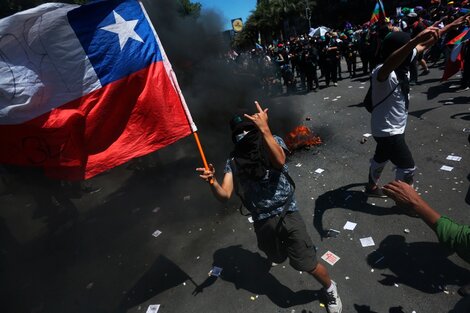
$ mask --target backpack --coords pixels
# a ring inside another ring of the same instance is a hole
[[[377,106],[381,104],[391,96],[397,88],[397,87],[401,85],[401,83],[397,84],[393,89],[386,97],[376,104],[374,105],[372,102],[372,77],[370,77],[370,82],[368,90],[363,101],[363,105],[369,113],[373,113],[372,112]]]

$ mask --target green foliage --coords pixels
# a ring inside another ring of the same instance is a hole
[[[178,0],[180,6],[179,9],[179,13],[183,16],[189,16],[194,17],[196,18],[200,16],[201,8],[202,7],[201,3],[197,2],[193,3],[189,0]]]
[[[264,37],[278,38],[283,37],[283,30],[284,21],[290,21],[299,16],[307,20],[306,11],[307,2],[309,11],[314,9],[316,5],[316,0],[263,0],[258,3],[256,8],[247,19],[243,31],[236,36],[235,45],[239,46],[252,45],[256,42],[259,34],[260,34]]]

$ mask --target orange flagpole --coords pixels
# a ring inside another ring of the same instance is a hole
[[[204,152],[198,135],[197,132],[193,132],[194,137],[200,154],[202,159],[203,163],[205,169],[208,170],[209,168]],[[214,179],[212,178],[211,177],[210,183],[211,185],[214,183]]]

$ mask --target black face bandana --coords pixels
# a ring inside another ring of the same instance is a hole
[[[239,141],[235,144],[235,148],[233,154],[234,160],[237,166],[237,170],[241,176],[245,176],[254,180],[258,180],[262,178],[266,175],[267,163],[267,158],[263,144],[261,133],[256,129],[250,131]]]

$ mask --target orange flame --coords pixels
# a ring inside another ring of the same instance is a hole
[[[288,133],[285,139],[285,142],[289,149],[292,150],[300,149],[300,148],[318,145],[322,143],[320,136],[315,136],[307,126],[300,125],[295,128],[292,132]]]

